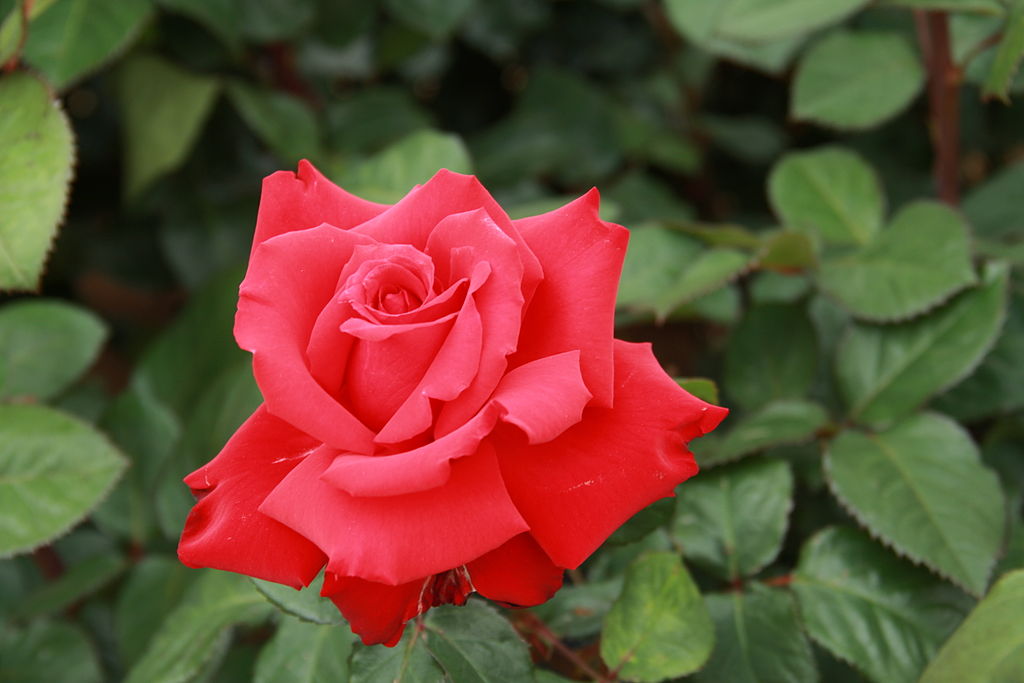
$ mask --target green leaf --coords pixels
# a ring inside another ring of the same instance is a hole
[[[653,311],[655,301],[678,280],[688,264],[698,257],[702,250],[697,241],[677,231],[651,226],[632,229],[622,272],[617,298],[617,307],[641,311]]]
[[[332,150],[355,154],[365,154],[372,153],[416,131],[429,128],[431,122],[428,114],[409,92],[398,87],[381,86],[361,90],[342,100],[329,103],[325,111],[328,145]]]
[[[725,580],[733,581],[755,574],[770,563],[780,551],[792,504],[794,480],[787,462],[760,458],[704,474],[682,485],[678,491],[677,511],[672,530],[673,536],[679,540],[687,558]]]
[[[265,620],[272,609],[245,577],[224,572],[206,571],[191,587],[183,602],[165,617],[164,623],[150,642],[144,654],[131,669],[125,683],[163,683],[191,680],[216,658],[229,639],[231,626],[241,623],[253,624]]]
[[[948,392],[938,397],[932,404],[935,408],[963,422],[970,422],[1024,408],[1024,299],[1015,295],[1011,300],[1005,325],[993,349],[987,354],[979,367],[968,377]]]
[[[219,38],[231,49],[237,51],[241,46],[241,39],[236,0],[157,0],[162,7],[189,17],[205,27]]]
[[[896,325],[871,325],[856,322],[839,346],[836,358],[838,382],[852,418],[867,424],[887,423],[911,412],[930,397],[961,380],[974,369],[995,342],[1003,321],[1007,275],[1005,266],[991,266],[983,276],[983,282],[927,316]]]
[[[920,201],[906,206],[894,218],[891,225],[863,249],[822,263],[818,276],[819,286],[857,317],[878,322],[892,321],[909,318],[934,307],[965,287],[977,283],[972,263],[968,229],[959,215],[945,205],[930,201]]]
[[[705,601],[715,627],[715,648],[706,666],[694,678],[699,683],[760,683],[764,681],[774,681],[792,683],[817,683],[818,676],[812,651],[797,615],[793,599],[787,591],[769,588],[757,583],[751,583],[747,591],[705,595]]]
[[[531,609],[553,633],[566,638],[587,638],[600,632],[603,619],[622,590],[622,580],[620,576],[612,579],[565,585],[548,601]]]
[[[143,25],[152,13],[152,3],[148,0],[58,0],[32,22],[24,48],[24,56],[27,62],[40,71],[54,87],[62,90],[123,52],[140,33]]]
[[[313,113],[304,102],[289,94],[268,89],[257,88],[235,80],[228,85],[227,93],[232,103],[244,121],[284,164],[293,165],[301,159],[315,158],[319,155],[320,135],[317,121]]]
[[[336,606],[327,598],[320,596],[322,581],[322,574],[308,586],[299,590],[278,583],[257,579],[251,579],[258,591],[279,610],[300,620],[319,625],[337,625],[345,622]]]
[[[945,416],[924,413],[912,416],[877,434],[846,430],[830,444],[825,457],[825,471],[835,495],[873,535],[916,562],[922,563],[978,596],[983,593],[1003,540],[1004,500],[997,476],[981,464],[977,448],[963,428]]]
[[[1024,235],[1024,218],[1019,210],[1019,199],[1024,189],[1024,163],[1016,163],[1007,166],[975,188],[965,197],[962,208],[978,238],[989,241],[1018,243]]]
[[[22,72],[0,76],[0,149],[5,150],[0,157],[0,289],[30,290],[38,287],[48,252],[64,215],[65,204],[73,172],[74,143],[72,133],[65,115],[46,87],[34,77]]]
[[[55,613],[94,593],[114,579],[126,569],[126,559],[118,555],[98,554],[74,565],[53,582],[47,583],[28,594],[8,613],[8,617],[14,619],[29,619]]]
[[[789,273],[809,268],[815,265],[817,261],[815,245],[811,235],[791,230],[780,230],[767,234],[761,243],[761,247],[757,257],[758,265],[762,270],[768,269]]]
[[[343,173],[340,184],[349,191],[368,200],[386,203],[395,203],[403,197],[416,185],[427,181],[441,168],[462,173],[472,173],[472,164],[465,146],[458,136],[428,130],[413,133],[366,161]]]
[[[397,18],[411,27],[436,39],[444,38],[454,31],[461,22],[473,8],[476,0],[386,0],[387,9]]]
[[[150,554],[134,567],[117,596],[114,619],[115,633],[118,649],[125,666],[130,668],[142,656],[154,634],[159,631],[168,617],[181,600],[191,583],[202,575],[180,563],[177,558]]]
[[[444,668],[449,680],[470,683],[527,683],[533,681],[531,661],[528,649],[509,622],[490,606],[480,601],[472,600],[461,607],[446,606],[431,610],[425,620],[427,645],[435,660]]]
[[[1024,569],[1005,574],[993,587],[987,596],[979,603],[931,662],[921,678],[920,683],[958,683],[971,680],[1010,683],[1020,680],[1020,674],[1024,669],[1024,624],[1021,619],[1024,609]]]
[[[21,631],[10,626],[0,626],[0,674],[6,680],[21,683],[54,683],[58,681],[73,681],[77,683],[99,683],[104,680],[97,657],[84,633],[69,624],[57,622],[34,621]]]
[[[313,0],[245,0],[232,5],[232,14],[242,34],[246,37],[258,42],[269,42],[285,40],[296,36],[308,28],[316,17],[317,3]]]
[[[127,198],[133,198],[155,180],[179,167],[188,156],[214,104],[220,86],[214,78],[192,74],[154,56],[141,55],[124,62],[119,71],[119,91],[125,141],[125,171],[124,190]]]
[[[719,394],[717,386],[713,380],[702,378],[677,378],[676,381],[679,386],[691,394],[707,402],[714,404],[718,404],[719,400]]]
[[[820,40],[804,53],[797,68],[791,99],[791,114],[798,119],[812,121],[840,129],[861,129],[876,126],[905,109],[921,90],[925,77],[917,52],[902,35],[895,33],[837,31]]]
[[[777,399],[798,399],[804,396],[812,384],[817,368],[817,344],[814,328],[803,307],[785,304],[758,304],[751,307],[733,331],[726,348],[724,379],[725,394],[743,408],[754,409]]]
[[[106,326],[96,315],[85,309],[57,300],[27,299],[10,303],[0,309],[0,400],[27,397],[41,401],[49,400],[63,391],[94,362],[107,336]]]
[[[407,627],[402,638],[395,647],[355,645],[350,668],[351,674],[350,683],[378,683],[382,681],[390,681],[394,683],[440,683],[447,680],[444,673],[438,664],[432,657],[426,646],[427,637],[425,631],[414,627]]]
[[[683,267],[678,276],[667,288],[663,289],[653,303],[654,311],[662,320],[679,307],[723,287],[748,269],[752,263],[751,255],[735,249],[725,248],[714,248],[703,251],[688,263],[679,264]]]
[[[670,496],[656,501],[642,509],[631,517],[610,535],[606,541],[609,545],[619,545],[632,543],[640,540],[655,530],[664,526],[673,516],[675,509],[675,501]]]
[[[868,0],[721,0],[712,4],[701,0],[668,0],[669,13],[677,27],[684,26],[694,33],[707,36],[716,33],[728,39],[754,43],[763,42],[809,32],[840,21],[868,3]]]
[[[601,657],[609,667],[625,680],[651,682],[682,676],[697,671],[707,660],[714,644],[714,630],[706,608],[697,587],[678,557],[672,553],[651,553],[642,556],[632,563],[627,571],[622,593],[605,618],[600,645]]]
[[[352,634],[345,628],[313,624],[288,618],[282,620],[275,634],[261,651],[256,663],[254,683],[305,683],[339,681],[347,681],[349,676],[348,660],[351,653],[353,640]]]
[[[833,527],[818,533],[805,544],[792,585],[797,597],[804,624],[812,639],[837,657],[853,665],[877,683],[909,683],[914,681],[941,644],[967,611],[969,602],[963,594],[926,571],[898,558],[854,529]]]
[[[0,558],[30,550],[59,536],[79,521],[105,497],[125,467],[125,460],[107,440],[90,426],[66,415],[40,405],[0,404]]]
[[[828,415],[821,406],[811,402],[794,400],[779,400],[766,405],[758,411],[736,421],[725,434],[714,433],[689,444],[701,467],[711,467],[738,459],[764,449],[782,445],[798,444],[811,440],[828,421]]]
[[[0,25],[0,64],[5,63],[12,57],[22,44],[23,25],[22,12],[25,3],[16,0],[8,0],[9,11]],[[56,0],[36,0],[28,6],[28,22],[34,21],[42,12],[50,7]],[[5,8],[0,4],[0,14]]]
[[[1000,0],[882,0],[879,4],[883,6],[888,5],[915,9],[938,10],[956,12],[974,12],[982,14],[995,15],[1002,14],[1004,10]]]
[[[822,147],[806,152],[794,152],[787,155],[772,169],[768,183],[769,196],[775,212],[787,227],[819,237],[827,243],[840,245],[869,243],[881,227],[885,202],[880,183],[873,169],[857,154],[840,147]]]
[[[1020,61],[1024,55],[1024,2],[1017,0],[1010,3],[1010,9],[1000,42],[983,87],[983,97],[997,97],[1008,102],[1008,93],[1014,77],[1019,67]]]

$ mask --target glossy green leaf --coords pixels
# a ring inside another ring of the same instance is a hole
[[[529,650],[508,621],[491,606],[475,599],[460,607],[442,607],[431,610],[425,622],[427,631],[427,644],[434,658],[444,669],[450,680],[471,683],[525,683],[533,680]]]
[[[35,621],[22,630],[7,626],[0,626],[0,674],[4,680],[20,683],[54,683],[58,681],[73,681],[77,683],[99,683],[104,680],[98,659],[86,635],[79,629],[69,624],[58,622]]]
[[[58,0],[32,22],[24,48],[24,58],[44,75],[55,88],[63,89],[122,53],[138,35],[152,11],[151,0]]]
[[[820,405],[806,401],[792,400],[780,400],[769,403],[752,414],[734,420],[730,419],[722,433],[716,432],[691,443],[690,447],[702,467],[711,467],[738,459],[764,449],[782,445],[802,443],[811,440],[828,421],[828,415]]]
[[[393,647],[376,646],[368,647],[358,643],[354,646],[350,669],[351,673],[350,683],[377,683],[381,681],[390,681],[394,683],[441,683],[446,680],[444,672],[433,658],[426,646],[428,635],[420,629],[407,627],[401,640]]]
[[[385,0],[386,6],[394,16],[411,27],[435,38],[443,38],[450,34],[466,16],[475,4],[475,0]]]
[[[983,96],[988,97],[997,97],[1008,102],[1008,92],[1021,60],[1024,56],[1024,2],[1014,0],[1009,3],[1010,8],[998,47],[983,87]]]
[[[125,570],[127,563],[125,558],[115,554],[98,554],[73,565],[63,574],[55,580],[40,587],[24,596],[7,615],[11,619],[29,619],[56,613],[74,603],[92,594],[110,582]]]
[[[319,625],[287,618],[282,620],[275,634],[263,648],[256,663],[254,683],[312,683],[348,680],[349,670],[348,660],[352,650],[353,636],[345,627]]]
[[[605,663],[624,680],[651,682],[682,676],[697,670],[707,661],[714,643],[714,630],[706,608],[697,587],[677,555],[670,553],[651,553],[642,556],[632,563],[627,571],[622,593],[605,618],[600,645],[601,656]]]
[[[814,328],[802,306],[784,304],[759,304],[750,308],[733,331],[726,350],[724,377],[725,394],[743,408],[755,409],[778,399],[798,399],[803,397],[811,386],[817,369],[817,344]]]
[[[812,639],[837,657],[851,664],[877,683],[912,683],[969,608],[969,602],[962,593],[924,570],[898,558],[854,529],[832,527],[814,536],[804,546],[792,585],[797,597],[803,622]]]
[[[343,173],[339,183],[349,191],[369,200],[385,203],[395,203],[403,197],[416,185],[427,181],[441,168],[461,173],[471,173],[472,164],[465,146],[457,136],[428,130],[413,133],[366,161]]]
[[[240,623],[258,623],[269,615],[272,608],[255,589],[245,577],[224,572],[206,571],[191,587],[182,603],[166,616],[164,623],[152,639],[144,654],[129,671],[126,683],[166,683],[193,679],[218,655],[230,636],[231,627]]]
[[[1016,295],[1011,300],[1005,325],[995,345],[973,373],[946,393],[938,397],[932,404],[937,409],[961,421],[969,422],[1002,414],[1006,414],[1024,407],[1024,299]]]
[[[818,278],[820,288],[837,300],[854,315],[864,319],[882,322],[904,319],[917,315],[941,303],[958,291],[976,282],[971,256],[970,238],[967,227],[960,216],[944,204],[921,201],[906,206],[893,219],[891,225],[863,249],[822,263]]]
[[[755,574],[773,560],[780,551],[792,504],[794,478],[788,464],[782,461],[762,458],[705,473],[680,487],[672,533],[680,542],[685,556],[723,579],[732,581]]]
[[[697,35],[718,34],[725,38],[752,43],[768,41],[808,32],[840,21],[866,4],[868,0],[723,0],[713,3],[708,3],[701,0],[669,0],[669,10],[676,26],[684,26]]]
[[[65,115],[45,85],[27,73],[19,72],[0,77],[0,149],[5,150],[0,157],[0,289],[30,290],[38,286],[49,250],[63,217],[66,199],[73,172],[74,145],[72,133]]]
[[[184,162],[197,139],[217,97],[219,85],[214,78],[187,72],[168,62],[150,55],[139,55],[125,62],[119,70],[119,91],[125,149],[124,192],[129,198],[134,197],[158,178],[174,170]]]
[[[831,488],[847,509],[875,536],[901,553],[949,578],[978,596],[983,593],[1003,540],[1004,500],[996,475],[981,464],[977,448],[968,433],[950,419],[933,413],[916,414],[877,434],[846,430],[829,445],[824,464]]]
[[[143,558],[132,570],[119,592],[115,605],[115,633],[118,650],[126,668],[130,667],[142,656],[153,636],[160,630],[168,616],[180,602],[191,583],[203,575],[184,565],[176,558],[154,554]]]
[[[125,460],[105,437],[88,425],[61,413],[39,405],[11,404],[0,406],[0,557],[30,550],[57,537],[79,521],[106,496],[125,468]]]
[[[849,409],[850,417],[868,424],[889,423],[912,411],[930,397],[961,380],[973,370],[993,345],[1003,322],[1007,276],[1005,267],[994,266],[987,269],[979,286],[961,294],[952,301],[926,316],[905,323],[890,325],[855,324],[839,346],[836,359],[839,385]]]
[[[307,104],[295,97],[283,92],[255,87],[239,81],[228,84],[227,93],[232,103],[244,121],[275,154],[280,161],[288,165],[294,165],[301,159],[309,159],[319,157],[320,136],[317,120]]]
[[[0,308],[0,400],[21,397],[44,401],[52,398],[65,389],[94,362],[107,335],[106,325],[92,312],[58,300],[28,299],[10,303]]]
[[[257,579],[251,579],[258,591],[279,610],[300,620],[319,625],[337,625],[345,622],[337,608],[329,599],[320,596],[322,576],[314,580],[309,586],[299,590],[278,583]]]
[[[768,183],[769,196],[775,212],[787,227],[818,237],[827,243],[840,245],[869,243],[880,228],[883,221],[885,202],[879,180],[871,167],[857,154],[840,147],[823,147],[804,152],[793,152],[784,157],[772,170]]]
[[[1024,668],[1024,622],[1020,619],[1024,609],[1024,569],[1005,574],[968,616],[931,662],[921,678],[919,683],[958,683],[971,680],[1010,683],[1019,680]]]
[[[793,598],[787,591],[769,588],[757,583],[751,583],[747,591],[705,595],[705,601],[715,627],[715,648],[706,666],[694,677],[698,683],[760,683],[767,681],[794,683],[815,683],[819,680],[811,648],[797,615]]]
[[[804,53],[798,66],[792,91],[791,112],[794,117],[842,129],[862,129],[877,125],[894,116],[906,108],[922,89],[926,77],[917,52],[903,36],[897,33],[869,32],[835,32],[820,40]]]

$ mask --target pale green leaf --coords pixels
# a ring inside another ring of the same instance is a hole
[[[174,170],[184,162],[198,137],[217,97],[220,83],[214,78],[187,72],[168,62],[150,55],[139,55],[125,62],[119,70],[119,91],[125,149],[124,193],[131,199],[158,178]]]
[[[944,645],[925,671],[919,683],[961,683],[967,681],[986,681],[992,683],[1012,683],[1019,681],[1024,668],[1024,621],[1021,617],[1024,612],[1024,569],[1004,575]]]
[[[913,415],[881,433],[844,431],[829,445],[824,467],[831,487],[842,503],[876,537],[911,559],[928,567],[978,595],[983,593],[1003,540],[1004,502],[997,475],[983,466],[972,438],[956,422],[935,413]]]
[[[854,529],[833,527],[818,533],[804,545],[792,585],[797,597],[803,622],[811,638],[837,657],[853,665],[877,683],[912,683],[969,608],[969,601],[964,594],[926,571],[895,556]]]
[[[300,590],[277,583],[258,579],[252,579],[257,590],[270,602],[281,611],[302,621],[320,625],[336,625],[344,623],[341,614],[332,602],[319,594],[322,586],[322,575],[308,586]]]
[[[677,231],[651,226],[632,229],[623,268],[617,298],[617,307],[640,311],[652,311],[655,301],[680,278],[688,264],[695,260],[702,251],[700,244],[695,240]]]
[[[887,5],[903,7],[914,9],[959,12],[972,12],[991,15],[999,15],[1005,12],[1000,0],[880,0],[879,4],[883,6]]]
[[[752,43],[764,42],[806,33],[840,21],[868,3],[868,0],[721,0],[713,3],[702,0],[669,0],[669,12],[676,26],[696,35],[707,37],[717,34],[726,39]]]
[[[72,133],[64,113],[47,88],[38,80],[23,71],[0,77],[0,171],[0,289],[30,290],[38,287],[48,252],[64,215],[65,204],[73,172],[74,146]]]
[[[764,449],[782,445],[797,444],[811,440],[828,421],[828,415],[821,406],[811,402],[795,400],[779,400],[769,403],[757,411],[741,418],[729,420],[727,430],[723,433],[715,432],[691,443],[690,447],[701,467],[711,467],[740,458]]]
[[[92,312],[58,300],[28,299],[10,303],[0,309],[0,399],[27,397],[42,401],[51,399],[65,389],[94,362],[107,335],[106,325]]]
[[[1003,34],[983,87],[983,96],[988,97],[997,97],[1008,102],[1008,92],[1018,68],[1021,60],[1024,56],[1024,2],[1014,0],[1011,4],[1011,8],[1003,30]]]
[[[962,218],[942,203],[922,201],[905,206],[893,219],[891,225],[863,249],[823,262],[818,275],[819,286],[857,317],[878,322],[899,320],[917,315],[941,303],[958,291],[977,282],[971,260],[970,236]]]
[[[670,285],[662,290],[653,303],[654,311],[660,318],[664,318],[679,307],[721,288],[736,278],[750,267],[753,259],[750,254],[734,249],[717,247],[703,251],[689,262],[679,264],[682,270]]]
[[[50,541],[77,523],[106,496],[124,469],[125,460],[102,434],[83,422],[43,406],[26,404],[0,404],[0,558],[26,551]]]
[[[345,627],[318,625],[285,617],[281,622],[275,634],[263,648],[257,660],[253,679],[255,683],[331,683],[349,680],[348,660],[352,649],[353,635]]]
[[[854,324],[837,351],[836,362],[839,385],[852,418],[865,423],[876,424],[891,422],[911,412],[932,396],[960,381],[974,369],[996,340],[1004,319],[1007,276],[1005,267],[988,267],[980,285],[965,292],[932,313],[905,323],[885,325]]]
[[[600,645],[601,656],[610,669],[617,671],[622,679],[630,681],[654,682],[685,675],[697,671],[707,660],[714,644],[714,630],[706,608],[697,587],[677,555],[670,553],[651,553],[642,556],[632,563],[627,571],[622,593],[605,618]]]
[[[885,202],[880,183],[873,169],[858,155],[841,147],[821,147],[810,151],[789,153],[773,168],[768,181],[769,196],[775,212],[787,227],[818,237],[827,243],[840,245],[869,243],[880,228],[883,220]]]
[[[762,683],[768,681],[792,683],[817,683],[818,676],[811,648],[797,615],[792,596],[786,591],[766,587],[758,583],[750,583],[747,591],[705,595],[705,601],[714,624],[716,645],[708,664],[694,676],[697,683]]]
[[[677,382],[679,386],[691,394],[709,403],[718,404],[719,400],[719,394],[717,386],[713,380],[702,378],[677,378]]]
[[[140,33],[144,24],[152,12],[152,3],[148,0],[58,0],[32,22],[24,48],[24,59],[41,72],[54,87],[62,90],[123,52]]]
[[[12,57],[22,41],[23,27],[22,11],[24,4],[18,0],[10,0],[11,7],[7,15],[0,24],[0,64],[5,63]],[[28,19],[30,23],[57,0],[34,0],[28,7]]]
[[[677,493],[677,509],[671,532],[680,542],[686,557],[725,580],[733,581],[755,574],[772,561],[780,551],[792,504],[794,478],[788,464],[783,461],[759,458],[733,466],[704,473],[681,486]]]
[[[798,66],[792,91],[791,112],[794,117],[842,129],[862,129],[877,125],[894,116],[907,107],[924,85],[925,75],[917,52],[901,34],[874,32],[835,32],[822,39],[803,54]]]

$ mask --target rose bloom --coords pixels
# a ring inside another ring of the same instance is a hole
[[[234,331],[239,345],[254,354],[254,372],[265,402],[240,428],[213,460],[184,479],[198,500],[187,519],[177,552],[185,565],[228,570],[300,588],[326,568],[322,594],[332,600],[366,644],[396,644],[407,621],[437,604],[462,604],[473,590],[505,606],[542,604],[560,588],[564,568],[577,568],[621,523],[698,471],[686,442],[712,430],[728,412],[689,395],[664,373],[647,344],[629,344],[612,338],[616,290],[628,238],[627,229],[599,219],[596,189],[551,213],[512,221],[475,178],[443,170],[392,207],[365,201],[335,186],[306,161],[297,172],[278,172],[265,179],[248,271],[242,283]]]

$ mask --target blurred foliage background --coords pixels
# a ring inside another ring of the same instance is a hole
[[[0,291],[0,449],[0,681],[456,681],[661,680],[691,677],[700,681],[1020,681],[1024,667],[1024,530],[1024,317],[1017,268],[1024,259],[1024,126],[1017,66],[1024,51],[1024,3],[1013,0],[0,0]],[[546,211],[598,185],[605,217],[633,230],[620,293],[619,337],[653,341],[661,363],[691,391],[734,410],[723,431],[694,445],[703,473],[629,522],[544,607],[504,613],[482,604],[432,610],[422,639],[409,636],[394,650],[362,647],[314,595],[178,565],[173,551],[191,500],[180,478],[210,458],[261,399],[230,328],[264,176],[305,158],[355,195],[391,203],[441,167],[477,174],[514,218]]]

